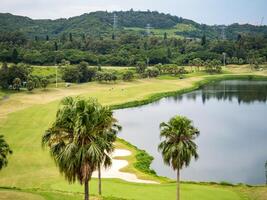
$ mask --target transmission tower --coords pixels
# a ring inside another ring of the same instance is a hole
[[[146,28],[146,32],[148,36],[151,34],[151,25],[149,24],[147,24]]]
[[[114,12],[113,19],[113,30],[115,31],[117,27],[117,16]]]
[[[264,21],[264,17],[262,17],[261,20],[260,26],[262,26]]]
[[[226,53],[224,51],[222,55],[223,55],[223,63],[225,67],[226,65]]]
[[[222,40],[226,40],[225,30],[225,26],[222,26],[221,29],[221,38]]]
[[[117,16],[114,12],[113,19],[113,36],[115,40],[116,35],[117,23],[118,23]]]

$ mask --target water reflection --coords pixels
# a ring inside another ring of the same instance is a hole
[[[199,128],[201,135],[196,141],[199,147],[200,159],[196,162],[192,162],[189,168],[182,171],[182,177],[184,180],[207,181],[229,181],[235,183],[241,182],[252,184],[261,184],[265,183],[265,162],[267,159],[267,125],[266,121],[267,113],[267,82],[261,81],[224,81],[207,85],[201,89],[190,93],[174,97],[166,98],[154,103],[136,108],[117,110],[115,114],[123,128],[119,136],[127,140],[138,147],[146,150],[155,158],[152,164],[153,169],[160,175],[171,177],[175,178],[175,173],[168,167],[164,165],[161,156],[157,150],[157,146],[160,142],[159,135],[159,124],[177,114],[186,116],[193,120],[195,126]]]
[[[254,101],[266,103],[267,97],[267,82],[265,81],[221,81],[223,82],[209,84],[202,87],[201,90],[195,91],[187,94],[174,97],[169,97],[179,102],[180,101],[184,98],[191,99],[195,100],[200,94],[202,98],[202,102],[204,103],[210,99],[215,98],[218,100],[228,101],[232,102],[235,99],[237,99],[238,104],[244,103],[245,104],[249,104],[254,102]]]

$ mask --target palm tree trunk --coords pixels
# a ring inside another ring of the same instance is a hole
[[[102,188],[101,175],[101,166],[102,165],[98,164],[98,192],[100,196],[102,193]]]
[[[84,191],[85,195],[84,198],[85,200],[89,200],[89,181],[87,178],[85,181],[84,187],[85,185]]]
[[[175,199],[179,200],[180,198],[180,170],[178,167],[177,172],[177,198]]]

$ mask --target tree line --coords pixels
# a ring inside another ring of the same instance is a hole
[[[201,39],[180,38],[171,37],[166,33],[161,36],[145,36],[135,32],[121,31],[114,36],[105,36],[75,35],[71,33],[65,33],[55,38],[51,38],[47,36],[44,38],[27,39],[23,34],[16,33],[0,33],[0,61],[11,62],[15,63],[22,62],[30,64],[47,65],[56,64],[60,63],[63,59],[67,60],[72,64],[77,64],[83,61],[87,62],[91,65],[131,66],[135,66],[140,62],[144,62],[150,65],[154,65],[159,63],[166,64],[189,65],[194,59],[198,58],[204,61],[217,59],[216,60],[224,61],[224,54],[226,58],[225,64],[250,64],[251,59],[260,64],[266,62],[267,52],[267,36],[257,35],[241,34],[236,38],[231,40],[209,39],[203,34]]]
[[[83,61],[76,65],[71,65],[69,61],[63,60],[57,66],[59,71],[61,75],[61,79],[67,83],[84,83],[93,81],[104,82],[115,82],[118,80],[131,81],[135,78],[154,78],[165,74],[182,77],[189,72],[184,67],[173,64],[162,64],[160,63],[152,67],[148,66],[146,62],[138,62],[135,68],[127,70],[121,73],[116,71],[112,72],[111,71],[103,70],[101,66],[93,67],[95,66],[89,66],[89,63]],[[0,69],[0,87],[7,90],[7,89],[19,91],[22,87],[30,91],[34,90],[36,88],[41,88],[46,89],[46,88],[50,82],[49,76],[38,76],[32,74],[33,68],[29,65],[21,63],[8,65],[4,62]],[[205,62],[200,59],[194,59],[191,64],[198,67],[198,71],[202,70],[211,73],[220,73],[222,70],[222,63],[218,60],[208,60]],[[203,69],[199,68],[202,67]]]

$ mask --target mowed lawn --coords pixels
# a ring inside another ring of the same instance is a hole
[[[101,103],[112,105],[137,100],[142,100],[147,98],[153,94],[169,91],[174,91],[185,88],[191,87],[197,82],[204,79],[202,77],[179,80],[145,80],[128,83],[108,84],[103,84],[91,83],[66,89],[54,90],[43,92],[41,98],[39,91],[32,94],[28,93],[14,94],[7,100],[0,105],[0,111],[2,108],[6,111],[2,119],[0,117],[0,134],[4,134],[14,153],[10,158],[8,167],[4,169],[0,172],[0,187],[16,187],[24,189],[40,189],[48,191],[83,192],[83,188],[79,184],[69,185],[59,173],[47,150],[41,149],[41,137],[44,132],[54,120],[59,101],[62,97],[70,95],[80,95],[86,97],[93,97],[98,98]],[[154,200],[175,199],[175,191],[176,187],[175,183],[165,184],[138,184],[112,179],[105,179],[103,182],[103,195],[107,197],[111,196],[119,198],[142,200]],[[190,184],[182,184],[182,200],[232,200],[247,199],[242,195],[244,191],[233,189],[232,187]],[[58,199],[66,199],[64,198],[49,196],[49,193],[34,194],[31,198]],[[94,179],[91,184],[91,193],[97,194],[97,183]],[[83,199],[80,195],[76,194],[73,198],[66,198],[67,199]],[[4,196],[0,194],[0,200]],[[10,195],[15,195],[18,193],[14,193]]]

